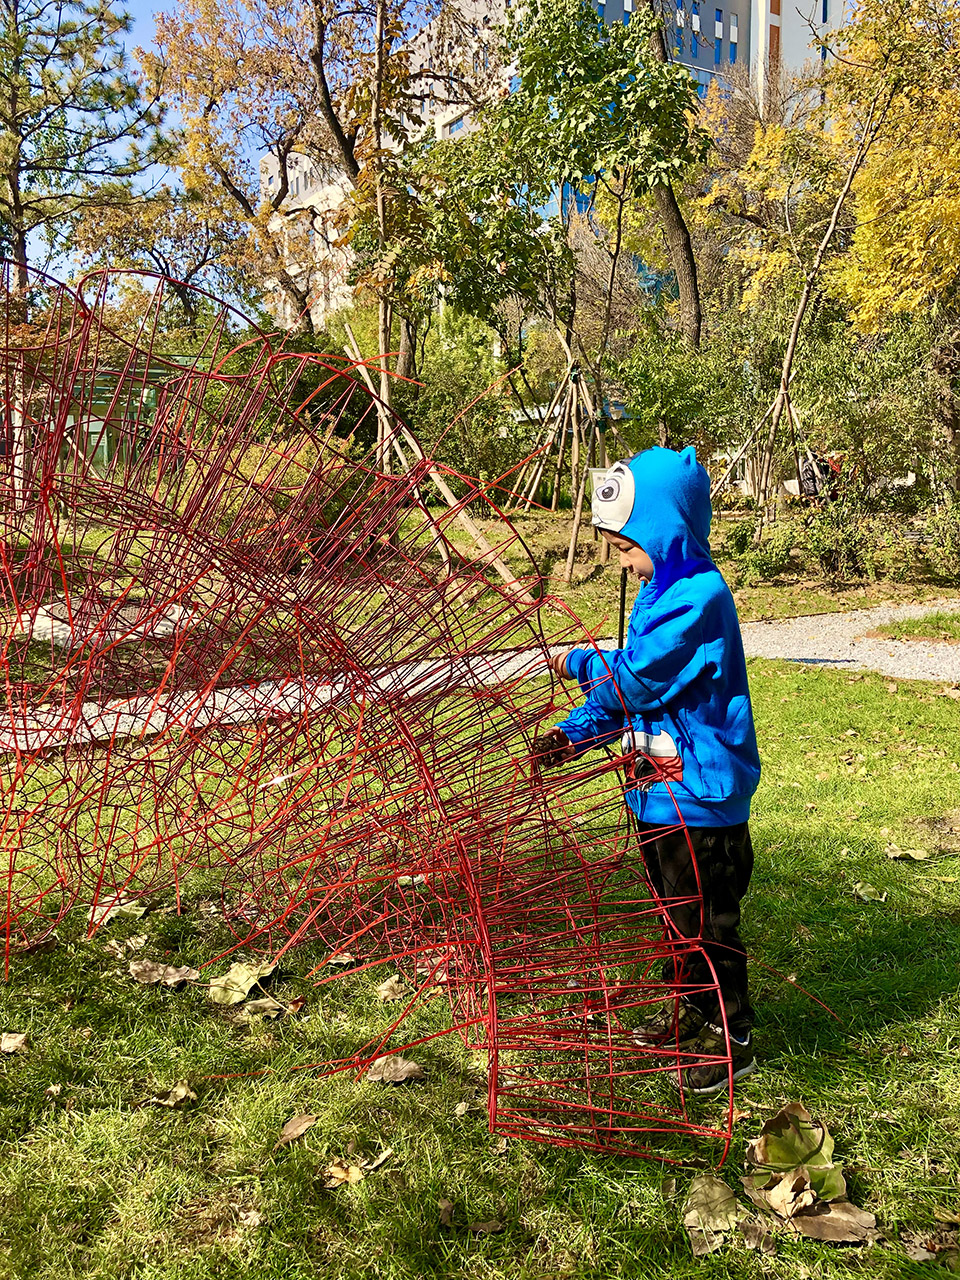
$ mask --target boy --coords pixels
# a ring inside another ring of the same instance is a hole
[[[729,1029],[735,1081],[756,1069],[751,1040],[753,1014],[748,995],[745,951],[739,936],[740,903],[750,880],[753,858],[748,827],[750,801],[760,775],[743,648],[733,597],[711,558],[708,540],[712,513],[708,477],[691,447],[679,452],[656,447],[611,467],[597,484],[592,502],[593,524],[620,553],[620,564],[643,582],[630,618],[626,648],[603,653],[577,648],[551,661],[558,675],[579,681],[587,700],[533,745],[540,764],[550,768],[619,737],[624,753],[643,752],[627,770],[626,801],[637,822],[648,879],[657,897],[665,901],[669,927],[677,938],[698,938],[716,973]],[[636,1033],[641,1044],[696,1046],[705,1054],[717,1054],[721,1020],[718,998],[695,987],[714,983],[705,955],[696,949],[664,966],[664,982],[689,989],[679,1001],[671,1000]],[[687,1067],[683,1085],[688,1092],[708,1095],[728,1086],[725,1062]],[[677,806],[688,828],[678,831]],[[657,760],[656,773],[642,756]]]

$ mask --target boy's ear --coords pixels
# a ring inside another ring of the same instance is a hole
[[[693,467],[697,467],[697,462],[695,446],[689,445],[682,450],[680,455],[684,465]]]

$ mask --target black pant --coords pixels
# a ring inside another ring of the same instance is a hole
[[[664,982],[680,992],[709,1022],[719,1021],[719,1002],[713,992],[701,988],[714,986],[711,963],[719,986],[731,1034],[744,1036],[753,1024],[753,1013],[748,992],[746,953],[739,934],[741,900],[747,890],[753,866],[753,852],[747,823],[715,828],[695,827],[663,833],[663,828],[637,822],[647,877],[656,896],[662,903],[668,940],[676,942],[676,952],[667,958],[663,970]],[[695,939],[698,945],[687,947],[683,941]]]

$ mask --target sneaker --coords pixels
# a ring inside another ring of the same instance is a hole
[[[690,1004],[683,1000],[669,1002],[633,1032],[633,1039],[639,1045],[646,1047],[657,1047],[670,1044],[686,1047],[693,1044],[707,1025],[707,1019]]]
[[[690,1066],[682,1070],[682,1082],[684,1091],[701,1096],[714,1094],[728,1088],[731,1073],[725,1061],[715,1061]],[[735,1082],[751,1074],[758,1067],[752,1044],[752,1037],[748,1031],[745,1039],[736,1039],[731,1035],[729,1040],[732,1062],[732,1078]],[[699,1052],[706,1056],[724,1054],[723,1034],[716,1028],[707,1026],[705,1034],[698,1038],[692,1047],[692,1052]]]

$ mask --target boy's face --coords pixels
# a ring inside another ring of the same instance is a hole
[[[601,531],[601,536],[609,542],[619,553],[620,567],[628,570],[631,575],[642,580],[647,583],[651,581],[654,574],[654,566],[652,561],[645,551],[635,543],[628,539],[612,532]]]

